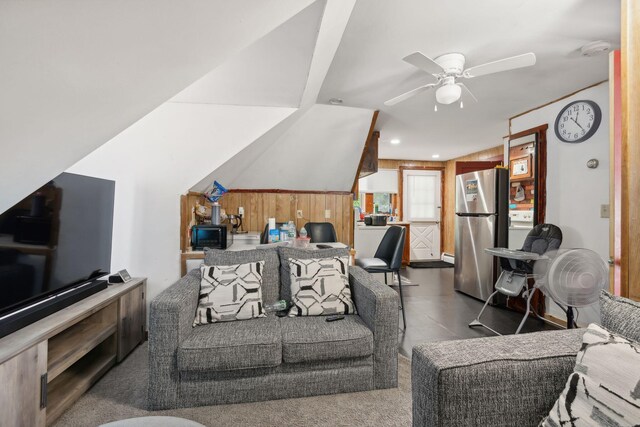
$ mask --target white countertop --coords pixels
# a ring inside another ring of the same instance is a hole
[[[355,228],[356,231],[366,231],[387,230],[389,227],[394,226],[405,226],[411,224],[407,222],[403,222],[397,221],[399,222],[388,222],[386,226],[372,226],[364,225],[364,223],[357,223],[357,224]]]

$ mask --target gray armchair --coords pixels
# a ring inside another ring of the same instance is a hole
[[[582,345],[583,328],[526,334],[424,344],[413,348],[412,372],[413,426],[537,426],[549,412],[562,391],[576,364],[576,356]],[[634,340],[640,340],[640,304],[624,298],[614,296],[603,291],[600,297],[600,309],[602,324],[606,329]]]
[[[412,372],[413,426],[536,426],[549,411],[560,394],[575,365],[577,352],[580,348],[583,330],[575,329],[506,336],[441,342],[420,345],[413,348]]]
[[[359,267],[351,267],[349,277],[354,301],[358,313],[338,322],[325,322],[323,317],[277,317],[270,313],[266,318],[213,324],[192,327],[198,300],[200,272],[194,269],[151,301],[149,324],[149,357],[150,361],[149,402],[150,409],[159,409],[266,400],[397,387],[398,298],[395,292],[380,283]],[[281,297],[278,252],[273,249],[235,252],[213,251],[208,254],[210,264],[244,263],[257,259],[266,259],[263,277],[263,299],[267,304]],[[317,257],[323,251],[314,251]]]

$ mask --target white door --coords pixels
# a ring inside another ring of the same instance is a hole
[[[441,171],[415,170],[403,170],[403,220],[410,223],[410,257],[411,261],[440,259],[441,217]]]

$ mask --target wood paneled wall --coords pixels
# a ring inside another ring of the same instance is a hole
[[[352,194],[344,192],[311,193],[276,191],[237,191],[231,190],[220,199],[221,207],[228,213],[238,213],[238,207],[244,207],[243,228],[246,231],[262,232],[269,218],[274,216],[277,222],[282,222],[294,220],[298,230],[308,222],[330,222],[334,225],[339,241],[351,246],[351,231],[353,227],[353,203]],[[197,202],[209,207],[209,202],[204,203],[204,197],[198,193],[190,193],[183,198],[182,216],[187,218],[180,223],[187,228],[191,217],[191,209]],[[325,210],[331,210],[331,218],[325,220]],[[302,210],[303,218],[296,218],[296,210]]]
[[[446,161],[421,161],[389,159],[380,159],[379,164],[379,169],[394,169],[399,170],[400,166],[406,166],[444,168],[443,200],[444,201],[441,234],[443,252],[454,254],[455,191],[456,161],[482,161],[496,158],[504,155],[504,146],[500,145],[495,147]]]

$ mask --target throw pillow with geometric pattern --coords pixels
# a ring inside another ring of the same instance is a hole
[[[199,301],[193,326],[226,321],[244,320],[261,317],[266,317],[263,307],[261,287],[262,283],[262,273],[264,269],[264,261],[257,261],[243,264],[210,266],[201,266],[201,281],[199,297]]]
[[[356,314],[355,306],[351,297],[351,290],[349,284],[348,257],[336,257],[316,259],[288,259],[290,271],[292,306],[289,311],[289,317],[302,316],[312,316],[342,314]]]
[[[547,417],[539,425],[547,427],[568,426],[572,427],[589,426],[640,426],[640,343],[633,341],[610,332],[596,324],[590,324],[584,335],[582,347],[578,353],[576,365],[562,393]]]

